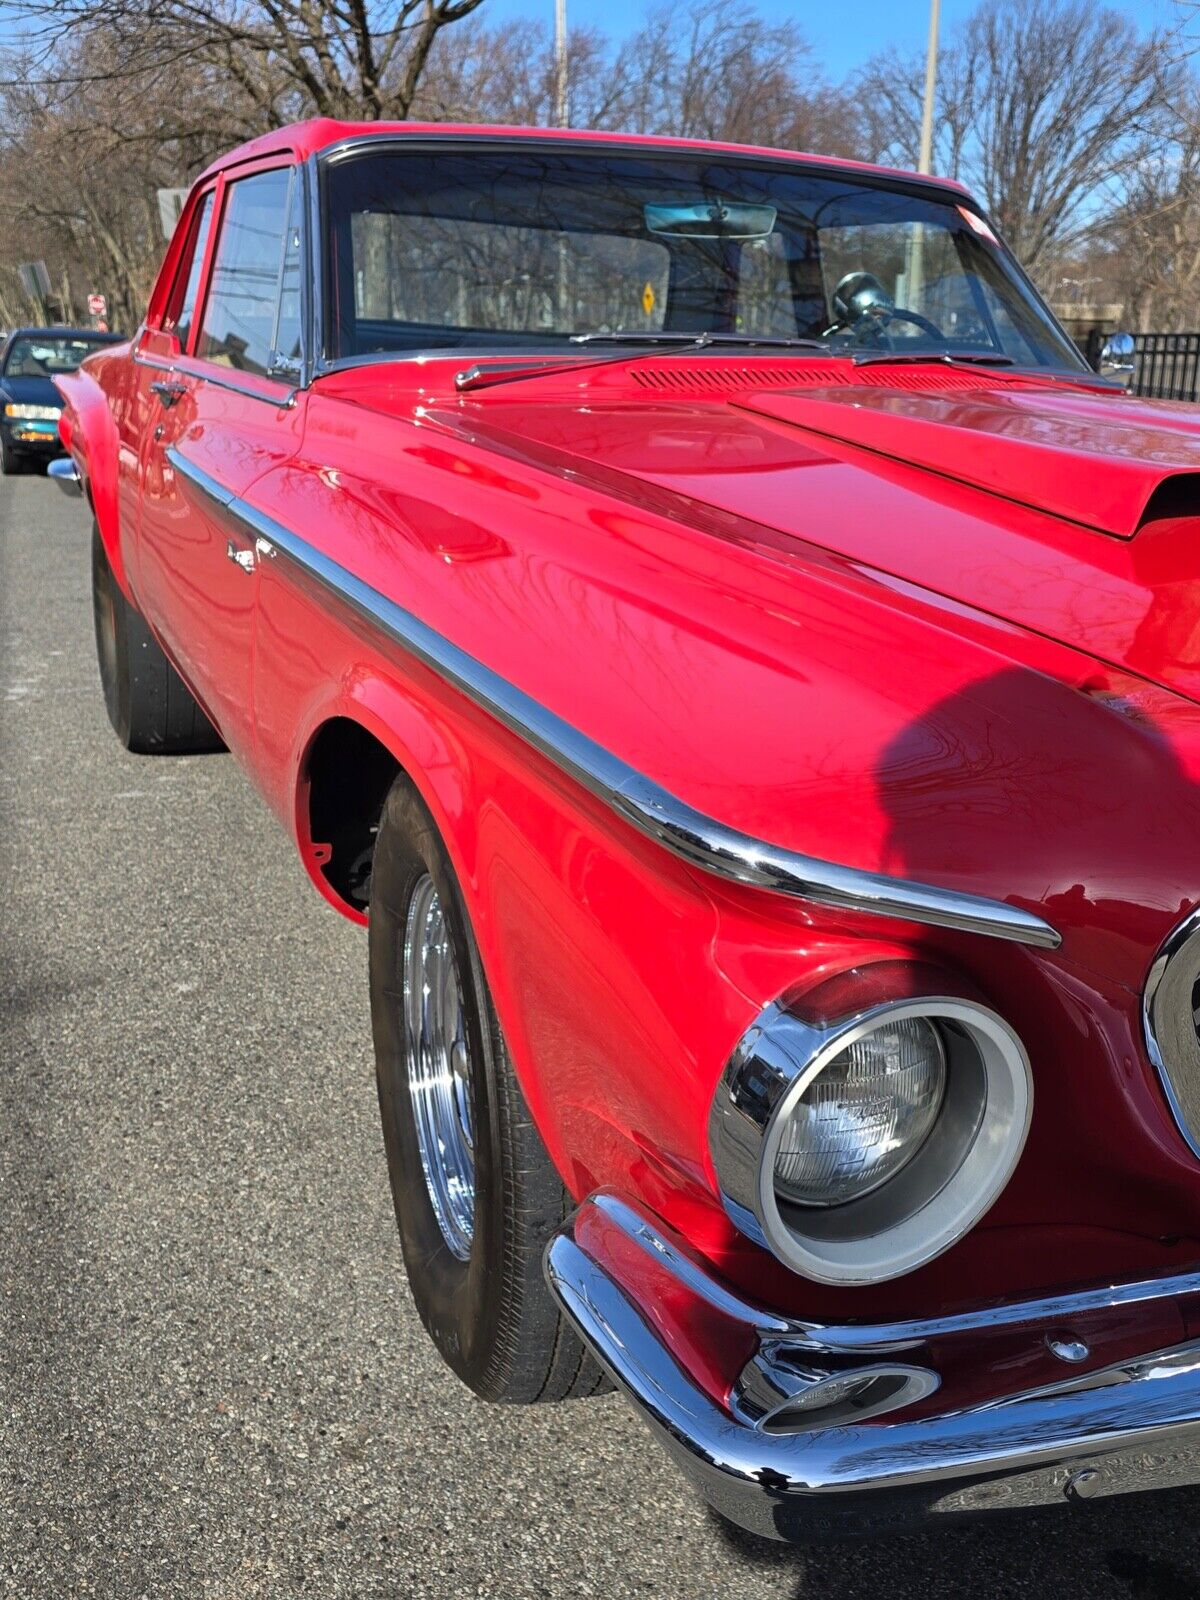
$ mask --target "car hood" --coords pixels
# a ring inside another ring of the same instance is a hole
[[[797,550],[814,546],[1042,635],[1200,702],[1200,414],[1191,407],[1142,401],[1083,388],[982,383],[950,393],[916,393],[885,387],[742,388],[715,403],[646,396],[571,404],[534,398],[532,382],[493,391],[472,405],[429,414],[460,433],[644,501],[679,519],[710,509],[795,541]]]
[[[57,409],[61,409],[62,401],[51,377],[1,376],[0,381],[0,392],[11,402],[28,404],[51,405]]]

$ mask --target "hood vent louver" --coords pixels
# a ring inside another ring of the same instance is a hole
[[[877,367],[856,367],[849,361],[825,361],[774,366],[718,364],[707,357],[681,366],[658,362],[628,369],[628,378],[640,388],[662,394],[695,395],[754,389],[854,386],[912,391],[938,392],[979,388],[984,381],[994,384],[995,374],[984,377],[943,367],[931,371],[884,365]]]

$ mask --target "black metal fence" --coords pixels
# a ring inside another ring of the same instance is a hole
[[[1180,333],[1149,333],[1135,334],[1136,369],[1131,391],[1140,396],[1162,399],[1200,401],[1200,332]]]

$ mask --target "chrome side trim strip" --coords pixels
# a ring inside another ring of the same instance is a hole
[[[174,469],[249,533],[268,542],[337,599],[511,730],[645,835],[690,864],[722,878],[840,910],[877,915],[991,936],[1043,948],[1057,948],[1061,936],[1040,917],[1006,903],[829,863],[757,840],[696,810],[636,770],[284,526],[230,493],[171,446],[166,453]]]

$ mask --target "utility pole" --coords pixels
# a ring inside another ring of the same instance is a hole
[[[930,173],[932,162],[933,134],[935,104],[940,0],[931,0],[918,171],[924,175]],[[905,290],[908,306],[918,306],[923,290],[924,266],[923,254],[924,242],[924,225],[918,222],[911,228],[906,255]]]
[[[557,127],[564,128],[569,125],[569,105],[566,0],[555,0],[555,118]]]
[[[920,173],[927,174],[931,171],[932,157],[940,7],[940,0],[931,0],[922,121],[918,167]]]

